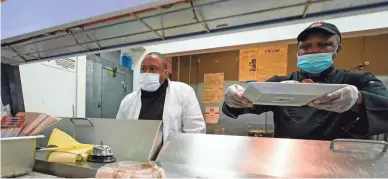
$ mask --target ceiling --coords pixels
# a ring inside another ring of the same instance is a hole
[[[243,0],[194,0],[192,1],[185,1],[157,7],[150,9],[123,13],[115,17],[94,21],[89,21],[88,23],[74,26],[48,33],[42,31],[42,33],[31,37],[20,38],[16,40],[8,39],[3,40],[1,46],[2,61],[13,64],[23,63],[68,56],[73,56],[88,53],[97,53],[102,50],[112,50],[128,46],[141,46],[148,43],[166,41],[184,37],[197,36],[230,31],[243,28],[260,26],[272,24],[277,24],[302,19],[314,18],[329,15],[337,15],[353,13],[359,13],[364,10],[368,9],[377,10],[388,7],[388,0]]]

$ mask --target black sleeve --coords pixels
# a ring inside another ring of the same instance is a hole
[[[363,136],[365,137],[384,133],[388,133],[388,92],[386,88],[383,83],[370,73],[365,73],[361,78],[361,90],[359,86],[359,90],[363,98],[363,103],[359,106],[357,112],[360,119],[353,125],[354,129],[349,131],[350,134],[356,136]]]
[[[237,119],[239,115],[250,113],[255,114],[260,114],[265,112],[272,111],[274,107],[273,106],[269,106],[255,105],[251,108],[235,108],[229,107],[224,101],[222,107],[222,112],[229,117]],[[285,80],[289,80],[287,79],[290,78],[290,76],[287,77],[283,76],[273,76],[273,77],[267,80],[266,82],[280,82]]]

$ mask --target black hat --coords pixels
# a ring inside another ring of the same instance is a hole
[[[317,30],[321,30],[325,32],[329,33],[333,35],[339,35],[341,42],[341,34],[337,27],[334,24],[328,23],[322,21],[319,21],[315,22],[309,26],[303,31],[298,35],[297,40],[299,41],[303,41],[304,38],[310,33]]]

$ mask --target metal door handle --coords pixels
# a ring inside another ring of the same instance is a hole
[[[70,118],[70,121],[75,125],[74,119],[75,120],[87,120],[93,128],[94,126],[94,124],[92,123],[90,119],[86,118]]]
[[[382,150],[382,152],[387,152],[388,148],[388,143],[384,141],[368,140],[351,139],[336,139],[332,141],[331,141],[330,145],[330,149],[333,150],[336,143],[355,143],[372,144],[377,144],[382,145],[384,146]]]
[[[100,108],[101,107],[101,103],[99,101],[97,107]]]

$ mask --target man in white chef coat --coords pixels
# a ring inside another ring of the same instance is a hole
[[[192,87],[182,82],[171,81],[167,78],[169,74],[167,67],[167,60],[162,54],[155,52],[151,52],[144,57],[141,66],[141,71],[139,83],[141,89],[135,91],[127,95],[122,101],[116,119],[143,120],[162,120],[164,125],[163,130],[163,138],[165,140],[170,132],[197,133],[206,133],[206,126],[196,95]]]

